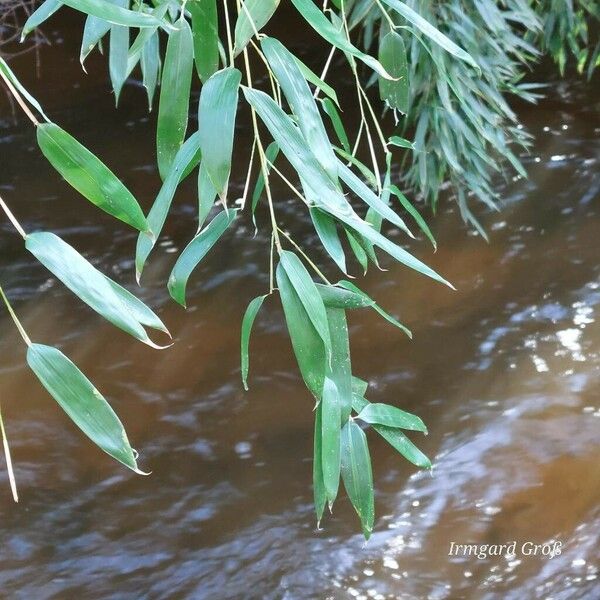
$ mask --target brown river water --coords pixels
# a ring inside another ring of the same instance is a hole
[[[259,233],[254,239],[250,219],[243,219],[198,268],[190,285],[187,312],[167,300],[165,283],[176,253],[194,235],[195,197],[193,181],[184,183],[139,295],[157,310],[177,340],[173,348],[157,353],[111,327],[79,302],[31,259],[6,221],[0,221],[0,279],[34,341],[60,346],[91,378],[120,415],[150,477],[139,477],[120,467],[87,442],[25,368],[24,348],[5,313],[0,311],[0,392],[21,498],[18,505],[11,500],[6,472],[0,460],[0,596],[10,598],[208,598],[592,599],[599,598],[600,426],[600,92],[597,79],[589,84],[575,80],[550,85],[547,99],[536,107],[518,105],[520,117],[537,139],[530,155],[524,158],[531,178],[497,182],[503,212],[480,215],[491,236],[489,245],[466,230],[451,203],[445,201],[432,226],[440,247],[434,255],[424,239],[407,246],[455,284],[455,293],[384,259],[387,273],[371,272],[362,286],[414,331],[412,343],[372,313],[352,313],[350,321],[355,373],[370,381],[370,401],[393,403],[421,416],[429,427],[429,436],[414,439],[434,461],[433,473],[417,471],[381,440],[370,435],[376,491],[376,529],[367,545],[345,495],[317,531],[311,501],[312,401],[298,376],[277,299],[268,299],[251,339],[251,391],[244,393],[239,379],[239,328],[248,300],[268,289],[268,225],[265,213],[258,211]],[[114,110],[102,58],[90,58],[87,78],[77,64],[80,23],[59,19],[45,29],[53,45],[41,48],[40,78],[36,78],[33,53],[14,60],[13,65],[53,118],[104,158],[148,208],[159,187],[153,156],[153,122],[144,111],[143,91],[133,84],[126,87],[119,112]],[[61,235],[107,273],[134,290],[133,263],[135,234],[90,206],[55,175],[36,149],[33,129],[0,97],[0,193],[29,230],[46,229]],[[308,248],[317,242],[298,203],[276,184],[276,206],[282,220]],[[451,544],[516,544],[516,556],[448,556]],[[239,158],[233,191],[239,193],[247,164]],[[534,543],[561,549],[553,556],[533,554]],[[321,53],[307,43],[295,48],[320,62]],[[238,131],[243,148],[249,121],[243,119]]]

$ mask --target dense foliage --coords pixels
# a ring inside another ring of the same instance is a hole
[[[254,214],[259,202],[267,205],[271,231],[270,287],[265,294],[251,301],[243,319],[241,337],[241,376],[245,387],[248,379],[250,331],[266,297],[278,292],[301,375],[315,399],[313,487],[318,521],[336,499],[341,479],[368,538],[374,525],[374,493],[368,443],[362,423],[380,435],[414,465],[428,469],[432,465],[403,431],[427,432],[421,419],[394,406],[367,401],[368,384],[357,377],[351,364],[347,312],[356,309],[373,309],[408,336],[411,332],[346,277],[333,285],[301,246],[281,227],[270,181],[279,176],[308,212],[324,249],[345,277],[349,274],[348,251],[364,269],[378,262],[377,249],[442,284],[452,284],[381,232],[385,221],[411,237],[416,227],[436,246],[424,219],[394,181],[392,151],[404,152],[409,164],[401,177],[435,207],[439,189],[446,180],[453,185],[463,217],[484,233],[468,205],[469,193],[495,208],[491,176],[506,160],[523,172],[511,145],[529,143],[503,93],[510,92],[533,101],[535,85],[522,83],[524,69],[547,47],[563,68],[566,59],[556,40],[567,40],[580,68],[592,69],[598,60],[597,49],[588,57],[585,12],[596,13],[592,4],[546,9],[529,0],[422,2],[391,0],[337,0],[317,5],[311,0],[290,0],[306,28],[312,28],[331,49],[318,75],[275,38],[261,33],[277,10],[280,0],[238,0],[234,3],[200,0],[131,1],[127,0],[46,0],[29,18],[22,31],[24,38],[60,9],[68,7],[87,14],[80,55],[81,65],[95,48],[105,45],[116,102],[128,78],[140,73],[150,107],[157,105],[156,157],[162,185],[147,215],[132,194],[104,163],[48,117],[1,56],[0,77],[35,129],[40,151],[64,179],[94,205],[139,231],[135,260],[138,283],[161,234],[179,183],[194,172],[198,182],[198,231],[174,264],[167,286],[172,299],[185,306],[187,283],[197,265],[243,212]],[[0,205],[24,241],[25,248],[92,309],[124,331],[155,348],[147,329],[169,333],[158,317],[130,292],[98,271],[70,245],[50,232],[26,232],[4,201]],[[110,455],[138,473],[137,454],[130,445],[121,422],[87,377],[59,350],[31,342],[1,287],[0,293],[26,345],[28,363],[33,373],[84,433]],[[229,193],[236,120],[248,113],[254,134],[242,197],[232,199]],[[354,84],[361,117],[357,129],[344,122],[337,94],[326,78],[337,58],[343,59]],[[367,87],[375,83],[388,113],[395,113],[398,134],[385,136],[381,111]],[[201,84],[197,131],[188,133],[190,95],[197,79]],[[283,156],[295,172],[294,181],[280,167]],[[249,110],[238,114],[241,100]]]

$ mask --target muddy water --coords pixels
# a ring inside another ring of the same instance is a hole
[[[414,440],[435,460],[433,474],[417,472],[380,440],[371,436],[378,518],[372,540],[365,546],[349,502],[342,497],[321,531],[316,531],[311,504],[312,403],[295,370],[278,303],[270,300],[259,319],[252,342],[251,391],[244,394],[239,381],[239,323],[248,300],[268,287],[267,220],[259,213],[260,233],[252,240],[250,223],[241,221],[198,270],[191,285],[187,313],[167,302],[164,283],[177,252],[194,232],[194,186],[185,184],[140,294],[159,311],[178,343],[160,354],[131,341],[81,305],[29,258],[6,222],[0,223],[0,278],[34,340],[61,346],[99,386],[122,417],[151,477],[139,478],[119,467],[85,441],[24,368],[24,350],[4,313],[0,318],[0,389],[22,501],[13,505],[4,469],[0,473],[0,590],[11,598],[582,598],[600,597],[598,580],[600,373],[600,266],[600,154],[597,86],[572,82],[552,87],[549,99],[536,108],[519,107],[522,118],[538,139],[527,163],[531,179],[498,184],[504,211],[482,216],[492,236],[490,245],[467,233],[448,202],[432,224],[441,249],[434,256],[423,240],[410,247],[457,285],[455,294],[386,261],[387,274],[371,273],[363,286],[414,330],[412,343],[369,313],[351,315],[353,358],[356,373],[370,381],[370,400],[397,404],[424,417],[431,435]],[[95,150],[116,170],[147,207],[156,193],[158,181],[153,163],[152,125],[142,110],[142,91],[129,85],[118,113],[113,110],[101,60],[91,61],[87,80],[77,70],[75,45],[63,29],[48,32],[55,45],[43,50],[42,78],[24,77],[55,119]],[[54,175],[35,150],[32,129],[0,105],[1,194],[29,230],[44,228],[57,232],[120,282],[133,287],[134,234],[88,206]],[[275,191],[280,219],[308,245],[315,240],[298,205],[280,187]],[[451,543],[501,544],[516,541],[517,556],[447,556]],[[530,556],[531,544],[562,542],[560,556]],[[27,56],[14,63],[24,74],[31,66]]]

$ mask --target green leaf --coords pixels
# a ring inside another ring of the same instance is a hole
[[[150,339],[143,326],[143,324],[168,333],[166,327],[152,311],[126,290],[103,274],[92,265],[72,247],[54,234],[46,232],[36,232],[26,236],[26,249],[80,299],[108,321],[137,339],[153,347],[157,347]]]
[[[152,110],[155,92],[158,84],[160,69],[160,52],[159,37],[156,31],[144,45],[141,54],[141,66],[143,81],[143,85],[147,93],[149,110]]]
[[[94,16],[88,16],[85,22],[80,52],[80,62],[85,71],[84,63],[89,55],[100,41],[110,30],[112,26],[109,22]]]
[[[276,268],[276,278],[288,329],[293,348],[301,374],[307,386],[316,398],[321,398],[323,388],[326,359],[324,343],[311,321],[302,302],[281,263]]]
[[[148,223],[155,238],[143,234],[138,237],[136,249],[136,277],[139,282],[144,267],[148,257],[160,235],[170,209],[175,192],[179,184],[200,161],[199,134],[196,132],[188,138],[178,152],[167,175],[148,216]]]
[[[256,317],[267,295],[262,295],[252,300],[249,304],[243,317],[241,333],[241,374],[244,388],[247,392],[248,388],[247,382],[249,367],[249,344],[252,327]]]
[[[27,361],[29,366],[45,388],[78,427],[100,448],[115,459],[136,472],[142,474],[137,467],[136,454],[131,447],[122,423],[102,395],[77,367],[61,352],[55,348],[39,344],[32,344],[27,350]]]
[[[339,101],[336,92],[333,87],[328,84],[315,73],[304,63],[298,57],[294,56],[294,58],[304,77],[308,82],[312,84],[321,91],[339,107]]]
[[[148,232],[149,228],[141,208],[131,193],[115,175],[93,154],[60,127],[52,123],[45,123],[37,125],[37,141],[42,152],[55,169],[61,174],[68,183],[91,202],[106,212],[137,229],[143,232]]]
[[[391,185],[389,189],[396,196],[403,207],[413,218],[421,230],[429,240],[435,251],[437,248],[437,243],[429,227],[417,209],[413,206],[399,189],[395,185]]]
[[[338,403],[340,408],[341,422],[345,423],[351,414],[352,406],[352,379],[348,329],[345,310],[340,308],[326,307],[330,334],[332,341],[332,359],[326,366],[326,376],[334,382],[338,396]]]
[[[152,15],[141,11],[132,11],[119,6],[114,5],[105,0],[61,0],[63,4],[81,12],[97,17],[116,25],[120,25],[128,27],[155,27],[160,26],[167,27],[166,23]]]
[[[235,48],[234,55],[237,56],[247,45],[253,36],[265,26],[274,14],[279,4],[280,0],[244,0],[240,8],[235,28]]]
[[[238,103],[239,86],[241,81],[241,72],[234,68],[226,68],[216,73],[206,82],[201,91],[198,113],[200,140],[203,162],[208,175],[220,197],[226,198],[231,168],[235,123]]]
[[[432,25],[425,19],[404,3],[398,0],[384,0],[382,1],[396,11],[425,35],[445,50],[454,56],[470,64],[480,71],[480,67],[470,55]]]
[[[214,217],[210,224],[198,234],[194,238],[187,246],[177,260],[169,278],[168,287],[171,297],[177,302],[183,306],[186,304],[185,293],[188,280],[192,272],[224,233],[235,218],[237,214],[237,210],[224,210]]]
[[[371,307],[376,303],[364,295],[359,294],[339,287],[329,285],[315,284],[322,298],[326,308],[355,309]]]
[[[331,342],[326,311],[323,301],[310,275],[300,260],[293,252],[287,251],[282,251],[280,255],[280,262],[297,294],[300,299],[310,320],[323,341],[328,357],[331,353]]]
[[[374,524],[374,494],[371,461],[366,436],[357,423],[351,420],[344,425],[341,434],[341,475],[348,495],[361,521],[364,536],[368,540],[372,532]]]
[[[327,499],[325,489],[322,465],[322,420],[321,416],[322,410],[322,406],[320,402],[315,411],[314,441],[313,462],[313,487],[314,503],[318,526],[322,519]]]
[[[218,20],[217,4],[216,0],[195,0],[186,5],[187,10],[191,13],[191,17],[194,46],[194,55],[197,73],[202,82],[205,83],[219,68],[219,43]]]
[[[422,420],[417,416],[390,405],[379,403],[370,403],[358,414],[358,418],[370,424],[375,424],[384,425],[390,427],[422,432],[427,433],[427,429]]]
[[[368,257],[364,249],[358,240],[359,235],[354,232],[349,228],[345,227],[345,232],[352,251],[355,257],[361,266],[365,275],[368,268]]]
[[[368,382],[365,381],[353,375],[352,380],[353,406],[353,407],[358,413],[362,409],[356,409],[355,399],[354,396],[357,396],[362,399],[366,392],[368,388]],[[365,405],[367,402],[365,399]]]
[[[346,153],[351,153],[351,148],[349,140],[339,113],[334,103],[328,98],[324,98],[321,102],[324,110],[331,120],[335,132]]]
[[[217,192],[207,172],[206,164],[202,162],[199,169],[198,178],[198,232],[202,228],[217,198]]]
[[[379,84],[380,98],[388,104],[391,108],[396,109],[405,114],[408,112],[409,100],[408,68],[406,50],[402,37],[392,30],[382,38],[379,50],[379,60],[384,67],[396,80],[391,80],[379,77]]]
[[[322,466],[325,491],[327,500],[331,506],[337,496],[339,484],[341,463],[340,441],[341,427],[341,410],[339,393],[335,383],[330,378],[325,377],[321,402],[322,434]]]
[[[38,112],[46,121],[49,121],[38,101],[30,94],[17,78],[4,59],[0,55],[0,70],[9,80],[17,90]]]
[[[293,112],[296,116],[299,126],[304,138],[319,162],[333,180],[337,181],[337,161],[315,101],[307,82],[294,57],[278,40],[271,38],[264,38],[261,43],[262,50]]]
[[[365,302],[370,302],[369,306],[371,307],[387,321],[398,328],[405,333],[408,337],[412,339],[412,334],[410,330],[403,325],[388,313],[381,308],[374,300],[352,283],[348,281],[343,280],[336,284],[343,288],[353,292],[358,295],[364,298]]]
[[[123,86],[130,72],[128,68],[129,30],[127,27],[112,25],[110,33],[109,71],[111,82],[115,95],[115,104],[118,105],[120,94]]]
[[[325,249],[329,255],[343,272],[347,274],[345,256],[344,251],[336,228],[335,221],[326,213],[316,208],[310,208],[310,215],[316,231]]]
[[[374,425],[373,429],[380,435],[395,449],[410,462],[416,466],[427,469],[431,468],[431,461],[409,440],[407,436],[398,429],[389,427],[382,425]],[[369,404],[367,400],[361,397],[364,392],[360,393],[360,389],[356,388],[353,397],[353,408],[358,414]]]
[[[414,144],[408,140],[405,139],[398,136],[391,136],[387,143],[398,147],[403,148],[414,150],[415,148]]]
[[[45,0],[28,18],[23,27],[21,35],[21,43],[29,33],[38,27],[49,18],[63,6],[63,2],[60,0]]]
[[[184,141],[187,128],[191,85],[193,66],[193,40],[191,30],[185,18],[180,18],[177,23],[177,29],[169,34],[162,77],[157,127],[157,154],[159,170],[161,177],[164,181],[177,153]]]
[[[383,77],[390,79],[390,75],[380,63],[374,58],[364,53],[354,46],[348,39],[343,29],[339,29],[328,20],[325,15],[312,0],[291,0],[292,3],[312,28],[316,30],[319,35],[328,42],[340,50],[357,58],[366,64]]]

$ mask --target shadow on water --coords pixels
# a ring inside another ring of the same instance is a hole
[[[248,300],[268,288],[268,242],[265,216],[259,213],[260,232],[253,240],[251,223],[246,219],[210,255],[192,278],[188,313],[167,302],[164,281],[177,251],[193,234],[195,213],[193,181],[184,185],[141,292],[170,327],[178,343],[164,353],[151,351],[107,325],[74,299],[28,256],[6,222],[0,224],[0,276],[34,340],[61,346],[99,386],[121,416],[152,477],[139,478],[118,467],[87,443],[25,369],[23,349],[6,316],[0,322],[0,389],[22,501],[12,504],[5,472],[0,471],[0,587],[9,598],[115,597],[266,598],[598,598],[600,367],[599,305],[600,201],[598,89],[573,82],[552,87],[549,99],[536,108],[521,107],[520,116],[538,140],[527,163],[531,179],[499,184],[504,211],[483,216],[491,235],[490,245],[467,233],[450,207],[432,222],[440,249],[434,256],[423,241],[410,247],[457,285],[455,294],[392,263],[387,274],[370,273],[365,288],[414,330],[413,343],[370,314],[351,315],[354,371],[371,382],[370,400],[395,403],[424,417],[431,434],[416,441],[436,461],[433,474],[416,472],[380,440],[372,439],[378,521],[371,541],[365,545],[348,501],[343,497],[317,532],[311,506],[312,402],[297,376],[278,303],[271,299],[259,319],[252,342],[251,391],[243,394],[239,380],[239,323]],[[152,124],[142,110],[142,92],[129,85],[119,111],[114,111],[101,59],[91,60],[87,79],[78,70],[73,30],[49,32],[55,44],[42,50],[42,79],[23,77],[54,118],[109,162],[147,207],[156,193],[158,180],[153,164]],[[53,173],[34,147],[33,131],[25,122],[14,123],[7,103],[0,105],[1,193],[29,228],[54,230],[118,280],[132,286],[134,235],[86,204]],[[496,544],[562,541],[562,554],[555,556],[448,556],[450,543]],[[275,194],[281,217],[308,246],[315,239],[295,202],[279,187]],[[14,64],[24,74],[32,67],[27,56]]]

